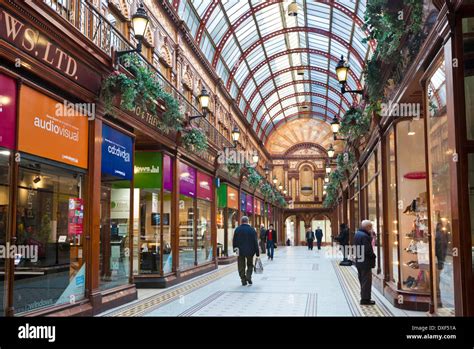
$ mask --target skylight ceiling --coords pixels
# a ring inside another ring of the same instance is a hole
[[[298,0],[299,11],[297,16],[289,16],[287,12],[288,6],[292,1],[232,0],[179,0],[178,14],[185,22],[205,56],[221,78],[259,138],[265,142],[272,131],[281,124],[301,117],[309,117],[330,122],[334,116],[341,116],[352,104],[357,103],[357,96],[349,94],[342,95],[334,70],[342,54],[346,58],[352,70],[348,80],[348,89],[360,89],[364,62],[370,51],[369,44],[362,42],[366,35],[362,27],[366,0]]]

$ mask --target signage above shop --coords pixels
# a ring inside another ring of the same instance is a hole
[[[172,159],[169,155],[165,154],[163,156],[163,182],[164,190],[170,192],[172,192],[173,188],[173,178],[172,176],[173,172],[172,163]]]
[[[162,166],[162,153],[158,152],[148,151],[141,151],[135,153],[134,180],[134,184],[135,188],[161,188],[162,184],[161,182],[162,176],[161,170]]]
[[[246,210],[246,194],[243,192],[241,192],[240,201],[240,205],[241,211],[245,212]]]
[[[97,93],[100,88],[100,75],[96,73],[65,50],[59,45],[33,27],[8,12],[4,9],[0,7],[0,38],[37,60],[55,70],[74,82],[93,92]]]
[[[16,98],[16,83],[13,79],[0,73],[0,147],[4,147],[10,149],[15,149],[15,136],[16,114],[17,101]]]
[[[196,169],[181,162],[179,164],[179,184],[180,194],[190,197],[195,197],[196,193]]]
[[[124,134],[107,125],[104,124],[102,131],[102,173],[114,176],[124,180],[131,180],[133,175],[132,159],[133,145],[133,141],[131,137]]]
[[[57,105],[63,103],[57,101],[26,85],[22,85],[20,92],[18,135],[18,147],[20,151],[36,155],[78,167],[87,168],[88,144],[88,121],[87,116],[83,115],[70,116],[58,112]]]
[[[211,176],[198,171],[197,174],[197,197],[205,200],[212,201],[214,196],[213,193],[213,181]]]
[[[252,214],[254,212],[253,209],[253,196],[249,195],[247,195],[246,198],[246,212],[250,214]]]
[[[229,186],[227,186],[227,207],[236,210],[238,210],[239,206],[238,197],[238,190]]]

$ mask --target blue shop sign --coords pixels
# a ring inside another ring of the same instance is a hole
[[[243,192],[241,192],[241,199],[240,197],[241,203],[240,203],[241,205],[241,210],[242,212],[246,212],[246,194]]]
[[[132,158],[133,142],[132,138],[106,125],[103,125],[102,134],[102,173],[108,174],[124,180],[131,180],[133,173]]]

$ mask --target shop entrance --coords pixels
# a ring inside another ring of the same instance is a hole
[[[292,215],[285,220],[285,241],[290,240],[290,246],[294,246],[295,244],[295,238],[296,220],[296,216]]]

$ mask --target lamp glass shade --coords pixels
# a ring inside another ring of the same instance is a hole
[[[344,58],[342,55],[341,58],[336,67],[336,73],[339,83],[344,84],[347,82],[347,77],[349,68],[347,64],[345,63]]]
[[[293,2],[288,5],[288,15],[291,16],[297,16],[298,12],[298,4],[295,2]]]
[[[238,128],[236,127],[234,127],[232,133],[232,139],[235,143],[236,142],[239,140],[240,136],[240,132]]]
[[[329,182],[329,177],[325,177],[324,182],[327,183]]]
[[[284,195],[286,195],[287,194],[287,190],[286,189],[283,191]]]
[[[208,109],[209,105],[210,98],[208,93],[206,89],[204,88],[203,88],[199,97],[199,103],[202,109]]]
[[[277,178],[275,177],[273,177],[273,183],[276,184],[277,182]]]
[[[137,10],[137,11],[132,17],[132,25],[135,37],[138,38],[143,38],[145,34],[146,29],[149,22],[149,18],[145,10],[142,5],[140,5]]]
[[[255,152],[252,157],[252,159],[254,163],[258,163],[259,159],[259,156],[257,152]]]
[[[333,121],[331,123],[331,129],[333,133],[338,133],[340,128],[340,124],[338,120],[337,121],[336,116]]]
[[[332,145],[333,144],[331,144],[327,152],[328,153],[328,157],[331,158],[333,158],[335,154],[335,151]]]
[[[283,185],[280,183],[278,187],[280,191],[281,190],[283,189]]]
[[[331,173],[331,167],[327,166],[326,168],[326,172],[327,174]]]

